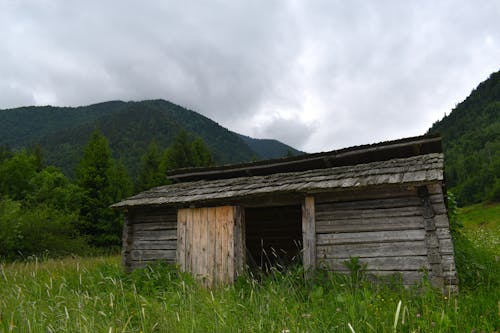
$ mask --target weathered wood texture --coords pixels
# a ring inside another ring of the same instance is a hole
[[[361,200],[353,200],[352,192],[346,202],[343,197],[331,198],[332,202],[325,201],[328,196],[323,194],[320,202],[316,202],[316,235],[317,259],[320,266],[336,271],[346,272],[348,268],[343,264],[351,257],[359,257],[361,262],[366,263],[368,273],[378,275],[387,275],[400,272],[404,284],[411,284],[422,277],[422,269],[429,271],[432,279],[437,275],[444,286],[456,285],[456,275],[453,256],[453,246],[450,235],[446,209],[440,183],[426,186],[428,190],[425,201],[418,194],[416,188],[390,192],[392,197],[373,192],[377,197]],[[376,191],[383,192],[383,188]]]
[[[130,266],[130,249],[132,238],[131,217],[131,213],[127,210],[124,214],[124,219],[122,235],[122,249],[121,253],[122,259],[122,265],[126,271],[130,271],[131,267]]]
[[[426,234],[426,240],[427,256],[430,267],[430,281],[435,287],[455,290],[457,287],[457,277],[453,253],[453,247],[449,227],[449,222],[446,215],[437,215],[436,211],[439,212],[445,208],[442,190],[439,186],[420,186],[418,189],[418,194],[421,201],[421,209],[424,222],[424,227]]]
[[[159,261],[171,263],[175,263],[177,243],[177,224],[176,209],[170,208],[154,208],[150,207],[132,209],[128,211],[124,223],[122,256],[125,269],[130,270],[150,264]]]
[[[243,233],[244,225],[242,208],[233,206],[179,209],[178,213],[177,244],[177,261],[182,270],[191,273],[205,285],[210,286],[215,284],[232,282],[243,269],[245,260],[244,244],[245,240]]]
[[[302,205],[302,224],[303,246],[303,263],[304,267],[307,271],[316,267],[316,235],[315,212],[315,202],[313,196],[306,196]]]
[[[443,180],[443,154],[439,153],[430,154],[345,166],[296,172],[279,173],[261,176],[242,177],[216,180],[186,182],[157,187],[134,196],[114,205],[115,208],[148,205],[171,205],[184,206],[188,204],[204,205],[208,203],[220,205],[220,203],[230,200],[264,196],[274,193],[284,194],[295,193],[307,193],[330,192],[334,189],[356,189],[384,185],[423,184]]]
[[[247,263],[252,269],[257,267],[264,269],[276,264],[285,265],[295,260],[300,260],[300,251],[302,247],[301,210],[300,204],[291,206],[250,208],[245,208],[245,218],[246,248],[248,252],[248,258]]]

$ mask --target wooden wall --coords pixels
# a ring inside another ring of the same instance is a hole
[[[359,257],[363,263],[367,264],[368,273],[380,276],[388,276],[396,273],[403,277],[403,284],[412,284],[421,280],[424,270],[428,270],[433,284],[437,286],[456,285],[456,274],[449,225],[440,184],[427,186],[423,192],[416,188],[409,191],[391,192],[390,196],[386,195],[358,200],[341,201],[338,196],[330,202],[324,201],[315,203],[317,265],[336,271],[348,272],[343,262],[352,257]]]
[[[178,242],[177,261],[181,269],[191,273],[206,285],[211,286],[215,284],[232,282],[239,273],[243,270],[245,261],[245,247],[243,210],[236,206],[222,206],[216,207],[178,209]]]
[[[130,270],[150,264],[156,261],[162,261],[174,264],[176,259],[177,237],[177,209],[172,208],[152,207],[140,208],[132,209],[127,212],[124,224],[123,237],[122,257],[124,266],[126,270]]]
[[[262,238],[267,249],[272,246],[278,251],[282,250],[297,253],[291,245],[296,238],[300,244],[302,230],[304,241],[309,245],[303,248],[304,264],[307,268],[322,267],[335,271],[348,272],[343,262],[357,256],[367,265],[368,273],[378,276],[401,275],[404,284],[413,284],[421,280],[426,269],[434,286],[456,288],[457,282],[452,243],[441,183],[417,187],[391,188],[381,188],[339,193],[324,193],[306,197],[302,205],[302,214],[300,205],[277,207],[249,208],[243,209],[238,206],[230,206],[182,209],[158,207],[135,208],[127,211],[123,234],[123,265],[129,270],[157,261],[179,264],[182,269],[193,273],[208,285],[233,281],[235,277],[245,266],[246,236],[248,240],[248,250],[258,261]],[[245,228],[245,218],[249,224]]]

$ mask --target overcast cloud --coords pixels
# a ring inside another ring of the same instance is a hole
[[[76,106],[111,100],[137,100],[163,98],[202,113],[232,130],[255,137],[275,138],[309,152],[321,151],[421,134],[465,97],[491,73],[500,69],[500,1],[198,1],[136,1],[0,0],[0,108],[34,105]]]

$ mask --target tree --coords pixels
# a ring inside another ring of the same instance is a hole
[[[208,147],[200,137],[199,137],[192,141],[191,147],[193,166],[198,167],[209,166],[213,164],[212,156]]]
[[[30,181],[37,172],[37,163],[35,157],[27,152],[26,150],[23,150],[6,159],[0,163],[0,195],[7,196],[15,200],[21,200],[31,191],[32,187]]]
[[[192,158],[191,145],[188,134],[185,130],[181,130],[177,136],[174,141],[166,151],[164,155],[164,169],[175,169],[188,167],[193,165],[194,163]]]
[[[172,145],[165,151],[163,161],[163,168],[165,171],[169,169],[175,169],[193,167],[209,166],[213,164],[211,153],[208,147],[201,138],[191,139],[186,131],[182,130],[175,139]]]
[[[83,190],[82,202],[80,212],[80,218],[78,222],[78,230],[83,234],[88,236],[91,244],[97,246],[116,246],[120,245],[121,239],[121,222],[118,214],[108,207],[115,202],[117,190],[112,188],[113,170],[114,163],[107,139],[96,129],[92,134],[89,141],[84,149],[84,154],[77,170],[77,182]]]
[[[145,154],[142,156],[137,179],[136,186],[136,191],[141,191],[149,189],[153,187],[163,185],[167,182],[166,175],[162,167],[162,155],[160,151],[156,142],[152,141],[149,146]]]
[[[113,202],[117,202],[131,195],[132,195],[134,186],[133,182],[127,171],[124,163],[120,160],[114,162],[111,172],[110,183],[110,191]]]

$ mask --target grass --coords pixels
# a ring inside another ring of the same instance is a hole
[[[424,282],[415,288],[406,289],[395,283],[384,285],[372,285],[364,280],[318,272],[313,281],[305,282],[300,268],[293,268],[285,272],[275,271],[258,281],[249,276],[239,278],[234,285],[210,290],[201,287],[188,275],[180,273],[173,267],[158,265],[128,274],[122,272],[119,256],[88,258],[67,258],[58,260],[30,261],[0,265],[0,332],[333,332],[498,332],[500,328],[500,270],[496,251],[480,240],[468,238],[478,224],[478,230],[484,227],[471,216],[471,221],[463,219],[464,227],[456,239],[457,261],[462,290],[456,295],[443,295]],[[461,211],[459,217],[477,214],[473,210]],[[487,220],[488,233],[499,235]]]
[[[500,256],[500,204],[484,203],[473,205],[458,209],[459,218],[464,227],[463,232],[467,237],[483,247],[490,249]]]

